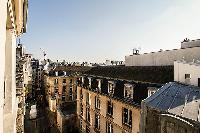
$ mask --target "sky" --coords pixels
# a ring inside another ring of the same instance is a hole
[[[125,56],[132,54],[132,48],[141,48],[140,52],[143,53],[155,51],[180,48],[181,42],[186,37],[192,40],[196,39],[200,39],[200,0],[29,0],[29,12],[27,29],[27,33],[21,37],[21,41],[25,46],[28,52],[33,54],[33,56],[39,59],[42,58],[42,49],[47,53],[47,57],[55,61],[58,60],[74,61],[105,62],[105,60],[125,60]]]

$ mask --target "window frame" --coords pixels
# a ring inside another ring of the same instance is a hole
[[[106,133],[113,133],[113,127],[112,123],[107,121],[106,124]]]
[[[130,84],[124,84],[124,96],[125,98],[129,98],[133,99],[134,87],[134,85]]]
[[[128,127],[132,127],[132,110],[124,107],[122,111],[122,123],[128,126]],[[125,112],[125,110],[126,110],[126,111]],[[126,115],[126,116],[125,117],[125,115]],[[126,117],[128,118],[125,118]]]
[[[100,111],[100,102],[101,104],[100,97],[99,96],[95,96],[95,109],[99,109]]]
[[[95,126],[94,124],[95,128],[95,129],[99,130],[100,128],[100,115],[96,114],[95,115]]]
[[[113,116],[113,103],[110,101],[108,101],[107,104],[107,114],[111,116]]]

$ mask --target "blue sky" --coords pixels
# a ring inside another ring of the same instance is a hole
[[[28,51],[38,58],[42,58],[42,53],[40,47],[46,51],[48,58],[55,60],[80,61],[105,62],[106,59],[117,60],[124,60],[124,57],[132,53],[132,49],[140,47],[142,53],[146,52],[157,51],[160,49],[172,49],[180,47],[180,42],[185,38],[196,39],[200,38],[200,0],[29,0],[29,6],[28,29],[27,33],[22,37],[22,41],[25,45]]]

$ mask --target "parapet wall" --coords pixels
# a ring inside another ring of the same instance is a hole
[[[194,59],[196,60],[200,60],[200,47],[190,47],[192,48],[188,48],[176,49],[163,51],[147,53],[148,54],[136,55],[125,56],[125,66],[159,66],[174,65],[174,61],[179,60],[183,60],[183,59],[188,62],[190,62]]]
[[[189,48],[194,47],[200,47],[200,39],[196,39],[198,40],[193,40],[186,42],[182,42],[181,44],[181,48],[187,48],[191,47]]]

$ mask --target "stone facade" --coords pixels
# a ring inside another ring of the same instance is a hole
[[[17,110],[16,89],[15,75],[16,65],[16,38],[26,31],[27,8],[28,1],[26,0],[1,0],[0,3],[0,55],[0,60],[1,64],[0,69],[0,89],[1,87],[0,94],[0,132],[3,133],[12,133],[16,132],[16,124]]]
[[[17,133],[21,133],[24,132],[24,118],[26,106],[25,107],[26,91],[28,90],[28,86],[29,86],[31,82],[29,81],[33,80],[30,77],[31,73],[31,69],[32,70],[30,66],[31,66],[31,57],[26,55],[24,51],[26,51],[25,50],[22,44],[18,44],[17,48],[16,49],[16,93],[18,105],[17,116],[16,125]]]
[[[61,133],[72,131],[76,128],[76,99],[77,95],[76,93],[77,91],[76,76],[68,75],[66,75],[66,73],[61,74],[63,75],[58,74],[58,72],[56,72],[52,75],[45,75],[44,78],[45,89],[46,99],[48,103],[50,111],[53,112],[56,116],[56,122],[57,126]]]
[[[77,123],[79,126],[80,132],[86,133],[93,132],[122,133],[120,132],[127,133],[131,132],[134,133],[139,133],[140,113],[140,101],[148,96],[148,86],[155,87],[159,86],[149,84],[143,85],[129,81],[120,81],[116,79],[108,79],[108,81],[101,77],[96,77],[84,76],[79,78],[78,86],[77,91],[77,113],[78,119]],[[140,93],[143,94],[144,98],[137,96]],[[144,91],[143,92],[138,92],[138,90]],[[144,87],[141,88],[139,87],[140,85]],[[135,100],[136,97],[140,99]]]

